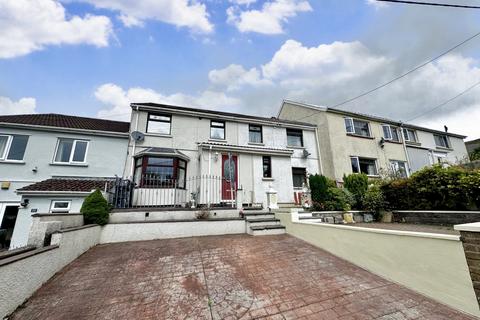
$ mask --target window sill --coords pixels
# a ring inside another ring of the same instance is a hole
[[[385,140],[386,143],[399,144],[399,145],[404,144],[400,141],[388,140]]]
[[[154,133],[145,133],[145,136],[158,137],[168,138],[172,138],[174,137],[170,134],[166,134]]]
[[[261,146],[265,146],[265,144],[263,143],[249,142],[247,143],[250,145]]]
[[[22,165],[26,164],[25,161],[8,160],[0,160],[0,164],[13,164]]]
[[[219,139],[209,138],[209,139],[208,141],[220,143],[227,143],[227,140],[223,139]]]
[[[272,178],[263,177],[262,180],[263,181],[273,181],[276,179]]]
[[[365,136],[351,133],[347,133],[347,136],[355,137],[360,138],[374,140],[375,138],[376,137],[369,136]]]
[[[440,151],[453,151],[453,149],[448,147],[436,146],[436,149]]]
[[[88,167],[88,164],[86,163],[50,163],[50,165],[55,166],[63,166],[80,167]]]
[[[296,149],[305,149],[305,147],[303,146],[287,146],[287,148]]]
[[[406,146],[407,145],[420,146],[421,146],[421,143],[417,142],[409,141],[405,141]]]

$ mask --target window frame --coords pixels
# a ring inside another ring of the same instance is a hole
[[[304,146],[303,131],[302,129],[288,128],[286,129],[287,141],[287,147],[299,148],[303,148]],[[296,133],[294,136],[300,137],[300,146],[296,145],[290,145],[288,141],[289,133],[293,133],[297,132]]]
[[[249,143],[257,143],[262,144],[263,142],[263,127],[262,125],[250,124],[249,125]],[[260,142],[252,141],[250,136],[251,132],[253,132],[258,133],[259,131],[260,137]],[[260,129],[257,131],[252,131],[252,127],[256,127]]]
[[[170,189],[174,188],[181,189],[186,189],[187,171],[188,162],[185,160],[178,157],[166,156],[155,156],[145,155],[140,157],[135,158],[135,165],[134,178],[136,175],[138,170],[140,170],[140,178],[137,187],[142,188],[149,188]],[[173,176],[171,180],[175,181],[175,186],[172,186],[172,184],[163,185],[162,179],[159,184],[154,184],[152,185],[145,181],[145,176],[147,175],[146,171],[148,166],[153,167],[158,167],[160,168],[165,167],[172,168]],[[173,159],[172,165],[149,164],[148,161],[149,158]],[[183,186],[178,185],[179,178],[178,174],[180,169],[184,169]],[[136,164],[138,159],[141,159],[140,164]],[[184,163],[183,167],[179,164]]]
[[[401,160],[395,160],[391,159],[389,160],[391,169],[396,173],[399,172],[400,167],[398,165],[399,163],[403,163],[404,164],[405,174],[400,177],[405,178],[409,177],[408,176],[408,166],[407,161]]]
[[[378,177],[379,175],[377,159],[373,158],[364,157],[354,156],[350,156],[350,161],[352,172],[353,173],[364,173],[364,172],[361,171],[360,160],[369,160],[373,161],[374,167],[374,174],[365,173],[365,174],[370,177]],[[352,160],[354,160],[355,158],[359,172],[356,172],[353,170],[353,165]]]
[[[303,183],[307,184],[307,169],[303,167],[292,167],[292,180],[293,188],[295,189],[299,189],[303,188]],[[295,186],[295,179],[293,179],[295,169],[296,170],[301,170],[303,171],[302,174],[303,179],[302,186],[298,187]]]
[[[146,134],[147,133],[154,134],[167,135],[171,135],[172,133],[172,115],[170,114],[161,113],[149,112],[147,115],[147,125],[145,129]],[[168,133],[158,132],[152,132],[148,131],[148,129],[150,121],[156,122],[167,123],[169,124],[168,129]],[[170,119],[168,121],[164,120],[154,119],[150,119],[150,116],[167,117]]]
[[[210,120],[210,139],[217,140],[226,140],[226,122],[222,120]],[[218,138],[212,137],[212,128],[221,129],[223,129],[223,138]],[[216,123],[220,123],[223,125],[216,125],[212,124],[215,122]]]
[[[70,200],[51,200],[50,211],[50,213],[69,213],[71,209],[71,205],[72,201]],[[64,202],[68,203],[68,207],[66,208],[60,208],[56,209],[55,206],[56,203],[62,203]]]
[[[437,134],[433,134],[436,147],[438,147],[447,149],[451,149],[451,145],[450,140],[448,136],[448,135]],[[436,137],[438,137],[442,139],[445,143],[445,146],[441,145],[438,144],[437,141]]]
[[[5,150],[4,148],[3,154],[0,154],[0,161],[7,162],[24,162],[24,159],[26,150],[30,137],[29,135],[21,134],[2,134],[4,133],[0,134],[0,137],[6,137],[7,141],[5,145]],[[15,135],[16,136],[20,136],[27,137],[27,142],[24,150],[22,159],[10,159],[8,158]]]
[[[359,137],[371,138],[373,137],[370,123],[369,121],[351,117],[344,117],[344,122],[345,128],[347,135],[351,135]],[[355,123],[355,121],[359,122],[363,122],[367,125],[368,135],[364,135],[359,133],[357,133]],[[354,131],[349,131],[348,129],[347,122],[350,122],[351,126],[350,126],[353,130]]]
[[[405,142],[418,143],[418,139],[417,137],[416,130],[407,128],[402,128],[402,132],[403,138]],[[413,139],[410,137],[413,136]]]
[[[273,178],[272,173],[272,157],[270,156],[262,156],[262,178],[265,179],[271,179]],[[267,176],[265,175],[266,171],[265,168],[266,160],[268,160],[267,163]]]
[[[401,136],[399,133],[399,127],[390,125],[391,124],[382,124],[381,127],[382,125],[383,136],[384,140],[394,142],[402,142],[401,137]],[[388,128],[388,132],[390,136],[391,137],[386,137],[385,134],[385,128]],[[393,132],[396,131],[396,135],[397,139],[394,139],[394,137]]]
[[[58,139],[57,137],[57,142],[54,154],[53,161],[54,164],[73,164],[71,165],[80,164],[87,164],[87,157],[90,145],[90,140],[80,139],[59,137]],[[70,152],[69,160],[68,162],[60,161],[56,161],[58,149],[60,145],[61,140],[73,140],[72,148]],[[75,152],[76,146],[78,141],[83,142],[85,142],[87,145],[85,149],[85,152],[83,161],[74,161],[73,159]]]

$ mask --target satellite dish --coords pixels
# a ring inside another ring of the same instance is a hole
[[[303,157],[306,158],[310,155],[312,154],[310,153],[305,149],[303,151]]]
[[[136,141],[143,141],[145,136],[142,132],[137,131],[133,131],[131,134],[132,139]]]

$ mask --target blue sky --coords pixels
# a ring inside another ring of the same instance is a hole
[[[332,105],[373,87],[428,59],[480,30],[478,13],[471,11],[400,5],[386,5],[374,1],[354,0],[224,0],[191,1],[187,0],[97,0],[0,0],[0,50],[0,113],[52,112],[128,120],[128,102],[154,101],[271,116],[275,115],[284,97],[321,105]],[[348,110],[371,113],[403,120],[414,118],[465,89],[480,79],[480,70],[476,51],[480,40],[476,40],[406,79],[377,93],[344,106]],[[475,124],[465,123],[465,115],[480,115],[479,90],[474,89],[468,95],[412,122],[442,128],[444,124],[473,138],[480,136]]]

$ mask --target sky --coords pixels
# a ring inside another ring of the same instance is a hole
[[[323,106],[333,106],[388,81],[436,56],[480,31],[480,10],[385,3],[371,0],[0,0],[0,114],[39,113],[58,113],[130,121],[130,102],[155,102],[264,116],[276,116],[284,98]],[[468,135],[467,140],[480,138],[480,84],[443,106],[437,107],[480,81],[480,35],[450,53],[401,79],[373,93],[343,105],[341,109],[381,116],[442,130],[445,124],[452,132]],[[472,0],[443,0],[444,3],[473,4]]]

